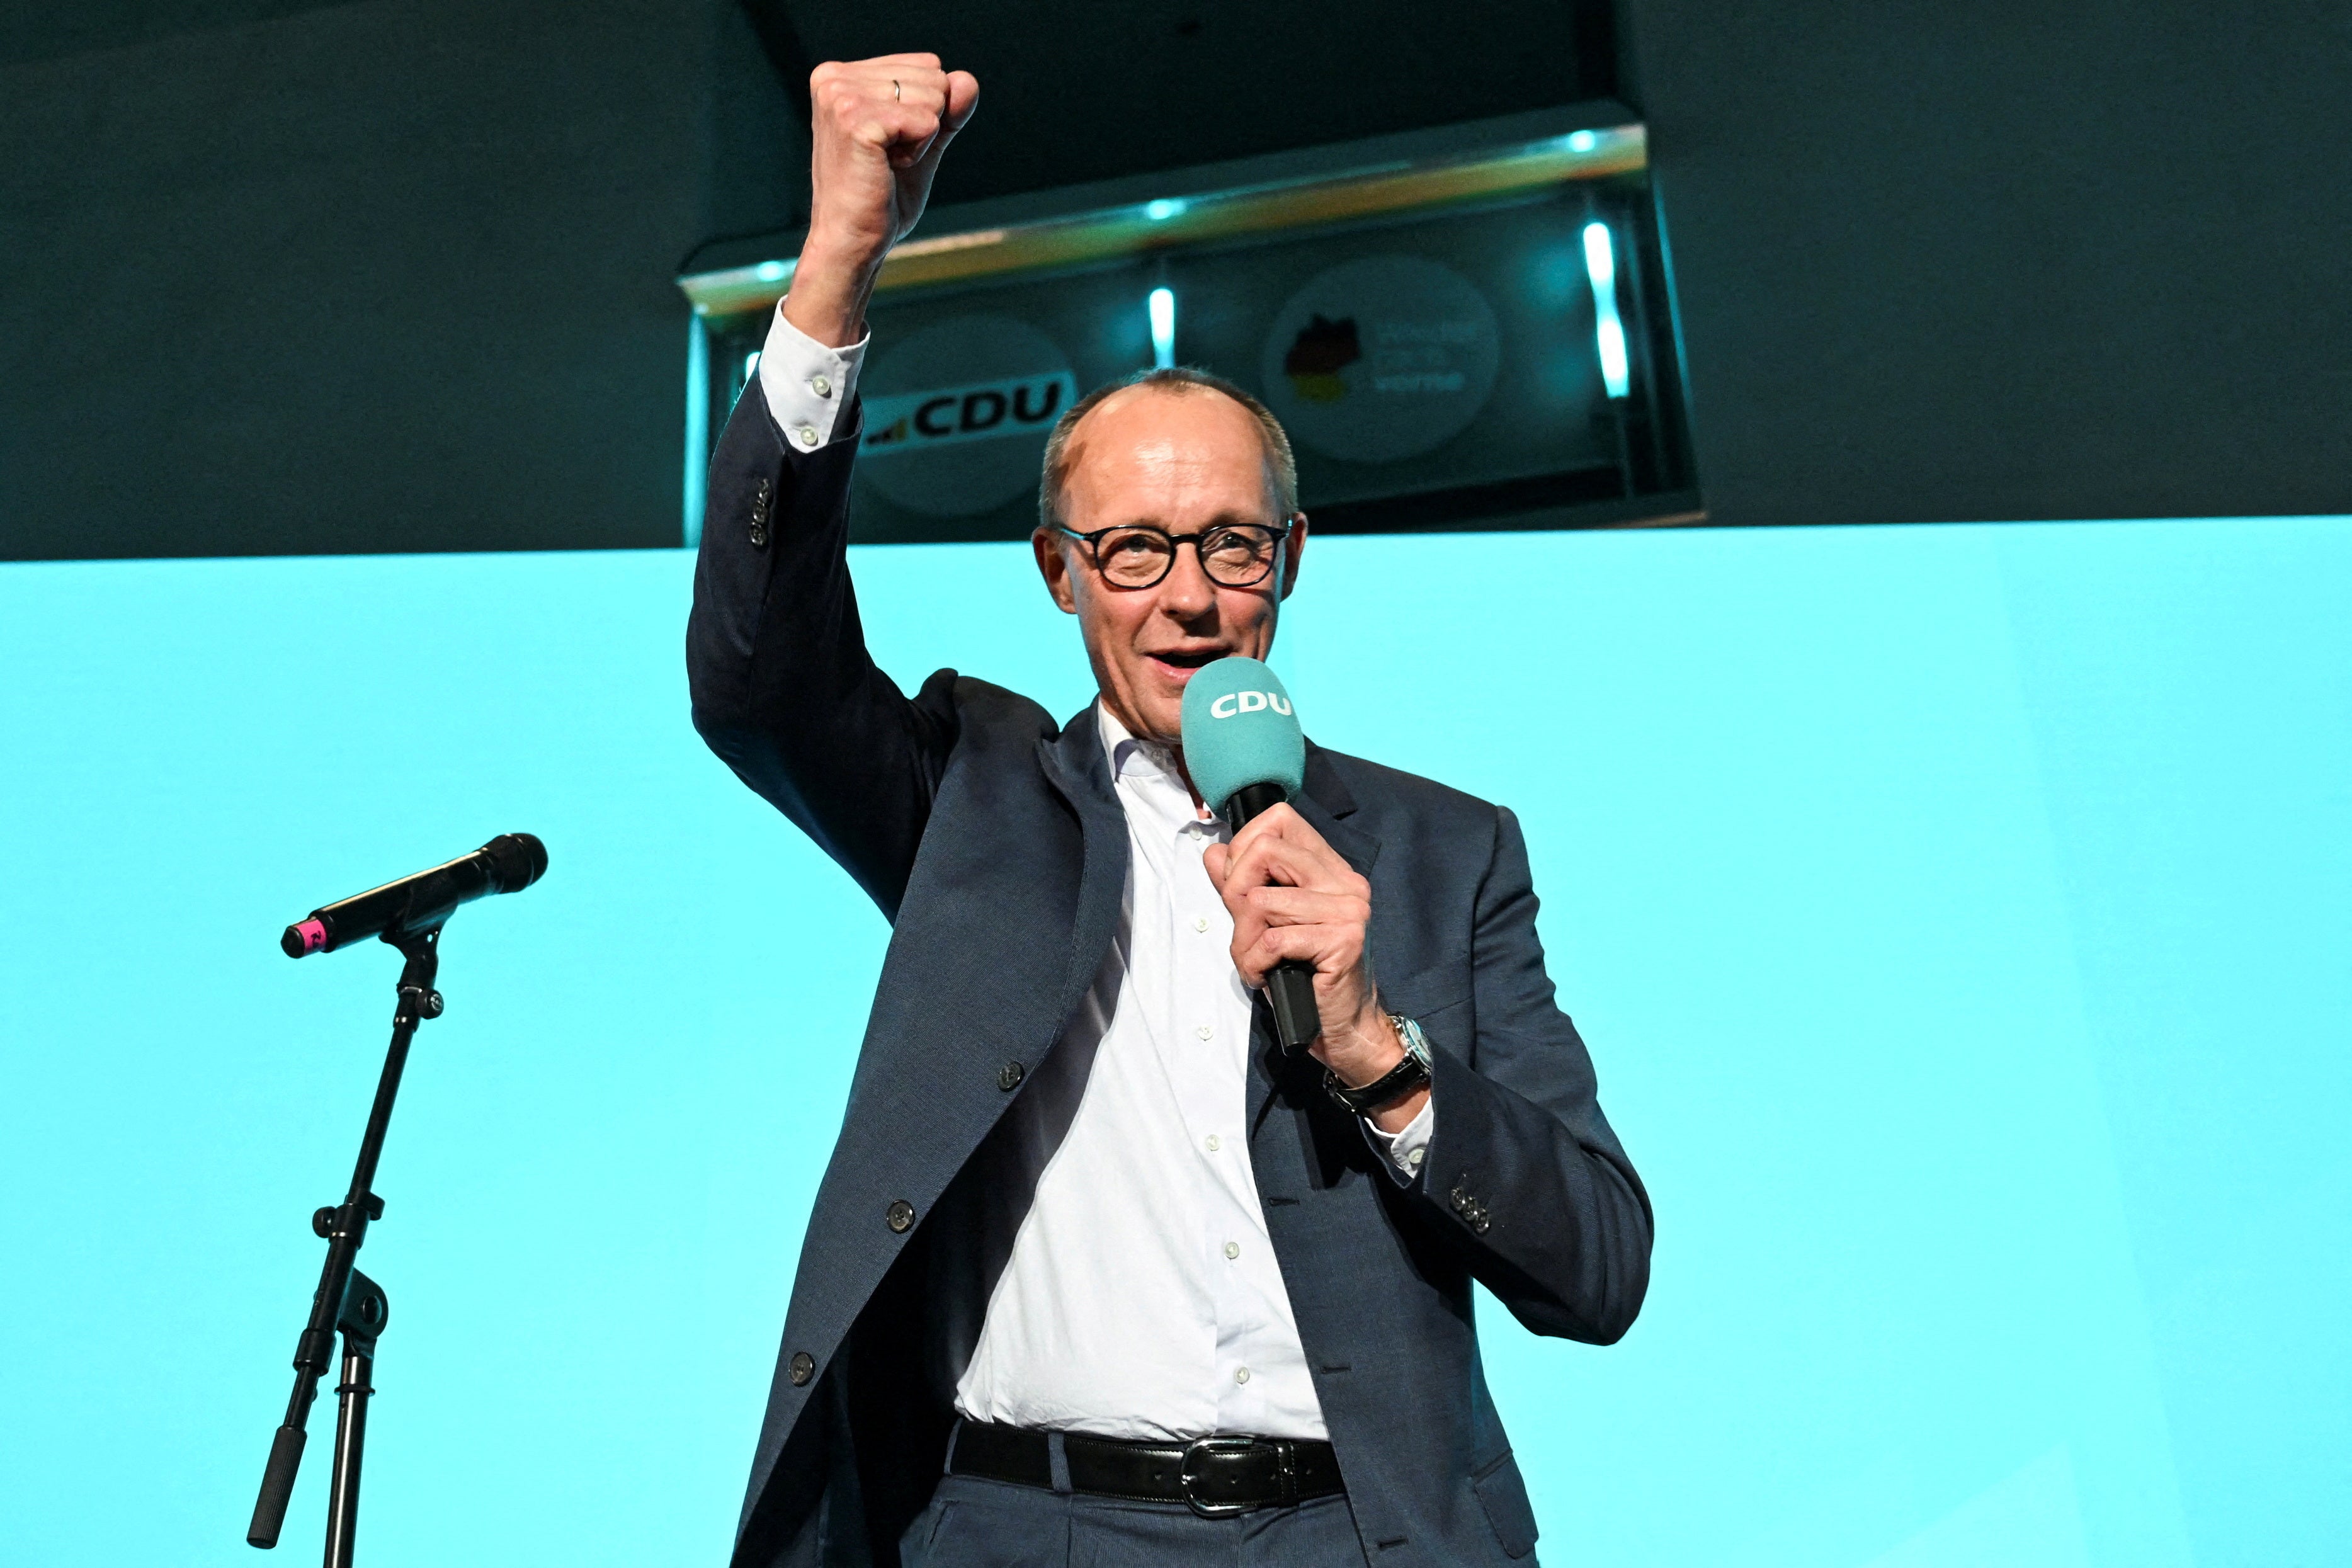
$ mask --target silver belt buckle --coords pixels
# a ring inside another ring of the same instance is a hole
[[[1180,1470],[1180,1479],[1187,1504],[1198,1516],[1212,1519],[1236,1517],[1253,1510],[1258,1505],[1252,1503],[1218,1503],[1204,1501],[1195,1492],[1195,1487],[1203,1478],[1196,1468],[1196,1457],[1222,1453],[1245,1453],[1256,1447],[1255,1439],[1248,1437],[1206,1437],[1192,1441],[1185,1449]]]

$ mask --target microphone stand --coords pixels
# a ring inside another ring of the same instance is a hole
[[[404,955],[391,1040],[346,1198],[340,1206],[319,1208],[312,1216],[312,1229],[330,1244],[320,1278],[294,1358],[296,1377],[287,1415],[275,1435],[247,1540],[255,1548],[272,1549],[278,1542],[306,1441],[306,1422],[320,1379],[330,1368],[334,1333],[341,1330],[344,1342],[325,1556],[326,1568],[352,1568],[367,1399],[374,1391],[371,1384],[376,1338],[388,1320],[388,1301],[382,1289],[354,1267],[368,1225],[383,1214],[383,1200],[370,1190],[412,1039],[420,1021],[439,1016],[445,1004],[435,986],[440,924],[421,931],[386,931],[381,938]]]

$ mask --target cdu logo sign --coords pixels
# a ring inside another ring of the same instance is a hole
[[[1270,709],[1278,715],[1290,716],[1293,711],[1291,703],[1281,693],[1253,690],[1244,690],[1222,695],[1209,705],[1210,717],[1220,720]]]
[[[863,443],[866,453],[874,457],[1043,432],[1076,399],[1076,378],[1066,370],[915,393],[866,397],[865,414],[868,432]]]

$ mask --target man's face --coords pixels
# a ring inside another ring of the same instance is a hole
[[[1038,562],[1053,596],[1065,611],[1076,615],[1103,700],[1132,734],[1173,744],[1181,740],[1181,694],[1194,669],[1231,654],[1264,658],[1274,638],[1279,602],[1294,584],[1307,525],[1297,518],[1276,569],[1254,587],[1233,588],[1210,581],[1192,545],[1180,545],[1167,576],[1149,588],[1121,588],[1103,579],[1084,543],[1041,531],[1034,542]],[[1213,391],[1138,387],[1118,393],[1093,409],[1072,434],[1073,460],[1060,507],[1066,526],[1086,533],[1126,524],[1150,524],[1181,537],[1225,522],[1278,526],[1259,425],[1244,406]]]

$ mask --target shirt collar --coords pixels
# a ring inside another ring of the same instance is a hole
[[[1177,765],[1174,751],[1161,743],[1136,737],[1098,700],[1097,706],[1098,730],[1115,782],[1131,779],[1147,795],[1164,802],[1164,808],[1190,826],[1215,825],[1217,818],[1203,816]]]
[[[1134,736],[1098,699],[1097,709],[1098,729],[1114,779],[1123,776],[1159,777],[1181,784],[1172,752],[1167,746]]]

